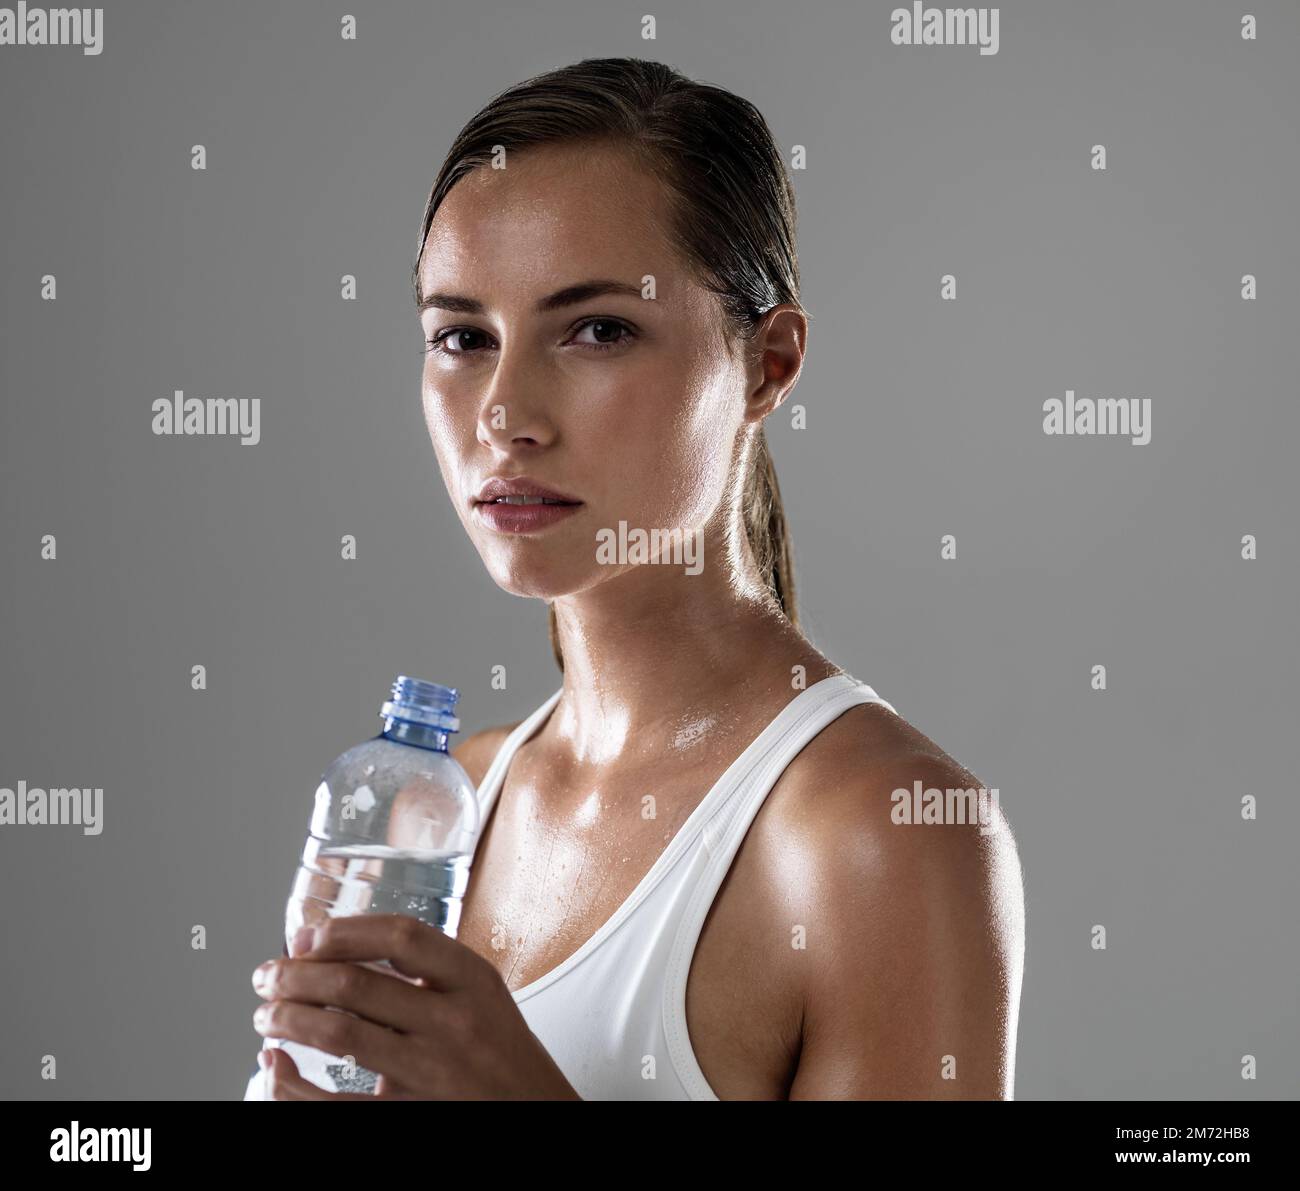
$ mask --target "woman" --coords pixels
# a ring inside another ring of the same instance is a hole
[[[497,97],[460,132],[429,196],[413,277],[426,343],[422,401],[434,450],[458,515],[494,580],[511,594],[547,600],[563,687],[523,722],[470,736],[454,752],[476,783],[486,817],[457,940],[398,915],[331,919],[308,952],[262,965],[263,1036],[296,1039],[379,1072],[378,1094],[396,1097],[648,1099],[1010,1098],[1023,952],[1023,898],[1015,844],[996,804],[985,825],[895,823],[895,790],[979,788],[981,783],[817,650],[797,627],[789,536],[762,424],[791,394],[804,358],[808,318],[800,306],[792,187],[764,119],[750,103],[650,61],[602,58],[533,78]],[[306,1083],[284,1050],[266,1049],[261,1092],[276,1099],[353,1098]],[[386,957],[408,982],[358,966]]]

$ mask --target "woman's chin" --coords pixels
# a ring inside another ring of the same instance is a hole
[[[490,575],[501,589],[513,595],[549,601],[575,592],[591,585],[591,564],[589,559],[585,568],[562,568],[556,559],[527,561],[519,558],[495,558],[485,560]]]

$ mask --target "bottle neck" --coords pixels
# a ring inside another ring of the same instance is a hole
[[[446,753],[449,734],[446,730],[429,725],[385,716],[381,735],[390,740],[404,744]]]

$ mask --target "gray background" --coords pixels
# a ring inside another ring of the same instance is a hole
[[[1252,0],[1260,40],[1241,41],[1237,4],[1183,2],[1002,4],[1000,53],[890,45],[890,4],[657,3],[658,40],[640,39],[640,8],[593,3],[110,4],[100,57],[69,47],[0,47],[0,242],[3,254],[0,786],[103,786],[104,834],[53,826],[0,828],[3,953],[0,1095],[10,1098],[239,1098],[256,1054],[250,969],[280,951],[281,914],[320,772],[335,753],[378,730],[377,707],[399,671],[460,686],[468,731],[522,717],[558,686],[543,607],[496,589],[450,508],[419,410],[420,331],[407,286],[428,185],[458,128],[495,92],[534,73],[590,56],[654,57],[754,100],[782,146],[807,145],[808,169],[795,173],[811,352],[794,400],[808,407],[808,429],[768,423],[793,534],[805,622],[817,644],[1002,794],[1027,873],[1028,938],[1015,1093],[1025,1098],[1278,1098],[1300,1093],[1296,928],[1296,490],[1300,9]],[[150,403],[179,387],[189,396],[262,398],[262,443],[152,435]],[[1151,397],[1153,442],[1044,436],[1041,403],[1069,388],[1090,397]],[[340,40],[340,13],[358,15],[359,40]],[[359,301],[339,299],[341,274],[359,277]],[[1260,559],[1240,560],[1241,534],[1258,535]],[[1259,823],[1239,819],[1245,793],[1260,798]],[[958,301],[938,299],[942,274],[958,276]],[[1260,300],[1239,298],[1245,272],[1259,275]],[[358,535],[358,561],[339,559],[342,534]],[[209,690],[190,690],[192,664],[208,665]],[[1108,665],[1109,690],[1090,690],[1092,664]],[[39,300],[44,273],[58,275],[58,301]],[[1092,144],[1107,145],[1108,171],[1088,168]],[[208,171],[190,170],[193,143],[208,146]],[[58,560],[40,560],[42,534],[57,534]],[[490,691],[491,666],[507,666],[508,691]],[[1241,1055],[1258,1056],[1258,1080],[1240,1079]],[[1090,949],[1094,923],[1108,926],[1108,951]],[[944,533],[957,535],[958,560],[939,559]],[[58,1080],[40,1080],[44,1053],[58,1057]],[[193,924],[207,926],[207,950],[190,949]]]

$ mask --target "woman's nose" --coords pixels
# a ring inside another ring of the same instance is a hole
[[[554,440],[556,427],[545,384],[538,368],[530,369],[519,361],[507,362],[503,356],[480,406],[478,421],[478,434],[481,442],[504,449],[522,441],[545,445]]]
[[[486,445],[505,449],[522,442],[546,445],[555,439],[555,425],[539,412],[525,403],[514,401],[510,402],[494,402],[484,408],[479,417],[479,439]]]

